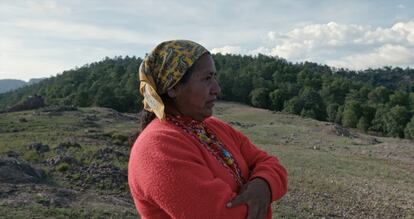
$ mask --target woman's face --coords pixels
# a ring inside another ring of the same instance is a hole
[[[201,121],[212,115],[214,103],[221,90],[216,79],[216,69],[212,58],[210,54],[204,54],[198,60],[195,65],[191,76],[185,84],[179,84],[173,88],[174,96],[175,94],[174,101],[176,110],[184,116],[189,116],[195,120]]]

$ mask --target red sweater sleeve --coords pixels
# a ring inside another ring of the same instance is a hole
[[[222,123],[223,126],[226,127],[226,134],[231,134],[236,144],[240,146],[240,151],[245,160],[246,161],[250,171],[251,172],[248,181],[252,179],[257,177],[262,178],[266,180],[270,188],[272,195],[272,201],[280,199],[287,191],[288,183],[287,176],[287,172],[285,168],[280,164],[278,160],[275,156],[271,156],[264,151],[259,149],[255,145],[251,143],[249,139],[242,133],[233,128],[229,125],[215,118],[211,118],[215,122]]]
[[[139,211],[143,218],[218,218],[245,218],[247,214],[247,207],[243,205],[232,208],[226,208],[226,203],[237,195],[228,184],[219,179],[214,177],[211,171],[205,165],[199,148],[194,146],[189,139],[182,136],[177,136],[178,132],[169,132],[149,136],[141,136],[132,149],[129,164],[129,184],[134,200]],[[153,214],[149,208],[142,208],[142,206],[149,203],[158,209],[162,209],[166,214],[157,216]]]

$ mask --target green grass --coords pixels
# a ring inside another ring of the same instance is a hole
[[[22,156],[19,157],[46,171],[49,177],[46,183],[53,188],[69,188],[80,191],[84,191],[84,186],[72,183],[69,179],[87,182],[89,176],[80,175],[79,166],[75,163],[71,164],[63,162],[49,166],[45,160],[59,156],[71,156],[82,166],[87,167],[95,163],[99,164],[103,162],[95,157],[95,153],[100,149],[107,147],[114,147],[128,155],[130,147],[124,144],[130,134],[135,133],[138,127],[135,120],[129,121],[121,120],[111,117],[112,111],[101,108],[81,108],[77,111],[70,111],[64,112],[60,115],[49,115],[45,113],[34,113],[34,111],[28,111],[0,114],[0,155],[13,150]],[[0,198],[0,219],[3,215],[9,218],[27,218],[30,214],[30,218],[137,218],[136,212],[129,194],[127,182],[123,185],[112,185],[109,180],[105,179],[96,185],[96,187],[109,187],[114,189],[106,191],[97,188],[93,185],[89,185],[86,190],[107,199],[113,197],[120,196],[129,202],[127,209],[119,203],[102,200],[94,200],[85,204],[60,207],[45,205],[48,201],[47,197],[36,195],[36,191],[26,191],[34,193],[33,197],[28,199],[27,203],[23,204],[19,201],[11,202]],[[28,150],[27,145],[34,142],[38,142],[49,145],[50,151],[40,154],[34,150]],[[74,139],[81,147],[70,147],[61,152],[54,150],[58,145],[69,139]],[[126,171],[128,159],[110,159],[109,162]],[[86,116],[95,116],[96,120],[92,122],[86,120]]]
[[[277,156],[289,173],[289,192],[272,206],[274,218],[414,218],[414,159],[408,155],[414,151],[414,143],[394,138],[376,137],[382,144],[372,145],[366,140],[373,137],[358,132],[358,139],[334,135],[331,124],[284,113],[276,113],[266,110],[253,108],[235,103],[219,102],[215,108],[216,116],[228,122],[239,123],[243,126],[233,126],[247,135],[252,142],[270,154]],[[64,112],[63,116],[53,116],[42,113],[38,114],[28,111],[14,113],[0,114],[0,154],[12,150],[20,153],[22,158],[45,169],[50,177],[50,183],[58,187],[80,189],[64,177],[80,180],[84,177],[77,172],[76,165],[63,163],[56,166],[47,166],[44,161],[58,155],[54,148],[68,138],[75,138],[82,148],[69,148],[65,152],[83,165],[100,164],[108,161],[99,160],[94,156],[99,149],[108,148],[128,153],[130,147],[126,142],[128,137],[137,131],[138,125],[136,120],[125,118],[119,119],[113,111],[100,108],[80,108],[79,111]],[[7,218],[26,218],[29,214],[36,218],[132,218],[136,217],[134,208],[126,185],[109,185],[112,191],[102,191],[89,188],[84,192],[91,192],[97,195],[108,193],[108,197],[122,197],[130,203],[126,207],[110,201],[106,202],[93,200],[62,208],[37,204],[16,205],[0,201],[0,215],[7,215]],[[49,145],[51,151],[41,154],[27,149],[27,145],[33,142],[39,142]],[[114,157],[109,159],[111,164],[126,171],[127,167],[127,159],[118,159]],[[104,180],[98,186],[112,183]],[[48,201],[40,197],[41,204]],[[21,122],[20,118],[25,118],[28,122]],[[94,120],[86,121],[87,115]],[[387,156],[391,151],[394,156]]]
[[[49,207],[40,204],[27,206],[17,206],[11,209],[9,205],[3,207],[0,203],[0,214],[2,219],[4,215],[8,219],[24,219],[28,218],[39,219],[49,218],[52,219],[64,219],[68,218],[91,219],[122,218],[138,218],[135,212],[131,210],[121,212],[117,212],[112,208],[108,208],[108,206],[104,206],[89,208],[84,207],[80,208]]]
[[[265,110],[252,108],[234,103],[220,103],[216,106],[220,109],[218,117],[229,122],[237,121],[243,124],[256,124],[252,127],[234,127],[247,135],[257,146],[278,157],[288,171],[289,177],[289,193],[272,206],[274,218],[311,218],[334,217],[359,218],[363,217],[384,218],[411,218],[414,213],[414,170],[406,167],[414,164],[413,160],[409,163],[404,163],[399,160],[385,159],[380,156],[371,156],[361,153],[364,150],[374,150],[372,145],[367,144],[355,145],[355,139],[335,135],[330,133],[329,124],[282,113],[275,113]],[[397,143],[395,139],[381,138],[382,141]],[[364,134],[358,134],[364,139]]]

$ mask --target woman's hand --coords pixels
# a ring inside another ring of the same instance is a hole
[[[239,196],[238,194],[232,201],[230,201],[227,205],[229,208],[237,206],[237,205],[246,204],[248,205],[248,214],[247,219],[263,219],[266,217],[271,198],[271,193],[268,185],[266,181],[260,178],[255,178],[251,181],[242,186]]]

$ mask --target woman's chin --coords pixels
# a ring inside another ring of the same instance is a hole
[[[211,109],[205,114],[205,118],[207,118],[213,115],[213,110]]]
[[[204,111],[201,117],[202,117],[202,120],[206,119],[211,116],[212,116],[213,112],[213,110],[211,109],[208,109],[204,110]]]

